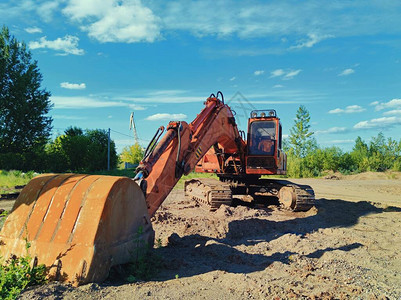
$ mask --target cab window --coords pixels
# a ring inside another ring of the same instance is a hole
[[[275,146],[276,140],[276,122],[272,121],[256,121],[251,123],[250,128],[250,137],[249,154],[258,155],[274,155]]]

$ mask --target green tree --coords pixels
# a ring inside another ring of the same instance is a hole
[[[122,162],[126,162],[132,164],[140,164],[138,163],[142,160],[144,153],[141,147],[138,143],[133,144],[135,145],[125,147],[120,155],[120,159]]]
[[[312,137],[313,133],[310,129],[310,124],[309,126],[310,118],[309,112],[305,106],[301,105],[298,109],[296,114],[296,118],[293,126],[290,130],[289,142],[291,147],[290,152],[292,151],[295,156],[303,158],[309,153],[317,149],[317,145],[316,141],[314,137]]]
[[[107,166],[108,134],[106,130],[98,129],[93,130],[86,130],[86,135],[89,140],[88,151],[89,158],[88,161],[88,170],[93,171],[102,170],[106,170]],[[114,170],[117,166],[118,158],[114,141],[110,140],[110,168]]]
[[[74,127],[70,127],[65,130],[65,134],[59,137],[59,140],[61,144],[61,148],[63,153],[67,159],[68,165],[68,169],[75,171],[83,171],[87,168],[88,154],[88,150],[90,143],[88,137],[86,136],[81,128]]]
[[[352,158],[353,162],[354,162],[358,170],[358,171],[363,172],[368,170],[369,166],[369,149],[367,145],[362,139],[359,135],[355,141],[355,144],[351,153],[350,154]]]
[[[38,69],[37,62],[32,60],[31,53],[28,51],[24,42],[20,42],[14,37],[10,35],[8,28],[3,27],[0,32],[0,150],[1,153],[20,153],[36,151],[38,152],[42,151],[50,135],[51,129],[52,118],[46,115],[52,107],[51,103],[49,99],[51,93],[41,88],[42,76]]]
[[[70,127],[65,130],[64,134],[57,137],[47,148],[49,159],[49,167],[54,171],[60,172],[67,171],[83,171],[87,169],[88,151],[89,140],[81,128],[75,127]]]
[[[64,134],[59,136],[45,148],[48,156],[48,165],[50,170],[58,172],[71,171],[87,172],[88,171],[98,171],[107,169],[107,165],[108,135],[106,131],[98,129],[94,130],[86,130],[85,132],[80,128],[74,127],[70,127],[65,130]],[[114,141],[110,141],[110,166],[112,169],[116,168],[118,160]]]

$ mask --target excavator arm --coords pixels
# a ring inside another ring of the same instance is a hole
[[[229,106],[224,103],[224,99],[222,93],[218,92],[216,97],[213,93],[206,101],[204,108],[190,124],[183,121],[177,122],[170,122],[164,135],[158,144],[157,137],[161,135],[163,128],[160,128],[151,142],[145,154],[144,158],[140,163],[137,169],[137,175],[134,179],[138,183],[145,195],[149,215],[152,216],[160,206],[182,176],[191,172],[195,167],[197,163],[213,145],[219,145],[225,152],[237,155],[243,163],[244,160],[245,142],[241,137],[236,124],[233,113]],[[221,101],[217,96],[221,95]]]

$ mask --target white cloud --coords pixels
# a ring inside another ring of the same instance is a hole
[[[60,82],[60,85],[61,87],[66,89],[81,90],[86,88],[86,84],[84,83],[77,84],[77,83],[62,82],[61,84]]]
[[[378,118],[366,121],[364,121],[360,122],[355,125],[354,124],[354,129],[383,129],[390,128],[397,125],[401,125],[401,117],[381,117],[383,118]]]
[[[284,80],[288,80],[293,78],[299,74],[302,70],[300,69],[296,70],[292,70],[288,72],[287,71],[287,75],[286,73],[283,78]]]
[[[271,71],[271,75],[270,78],[279,77],[285,74],[285,71],[282,69],[277,69],[273,71]]]
[[[334,37],[333,35],[318,35],[314,33],[310,33],[312,34],[308,34],[308,39],[301,40],[297,45],[289,47],[291,48],[289,49],[294,49],[309,48],[313,47],[316,44],[326,39]]]
[[[333,36],[339,37],[361,35],[373,35],[379,32],[385,33],[389,30],[393,32],[401,32],[399,18],[400,8],[396,3],[392,4],[388,0],[384,6],[381,2],[352,1],[340,4],[336,1],[331,1],[323,5],[317,5],[318,1],[310,1],[304,2],[300,5],[295,5],[290,1],[218,1],[208,0],[198,1],[176,0],[154,8],[154,11],[160,15],[165,29],[173,31],[188,31],[197,36],[208,36],[212,35],[222,37],[236,35],[242,38],[248,38],[272,36],[285,37],[292,34],[300,36],[310,35],[308,40],[300,41],[297,46],[307,47],[316,44],[319,40]],[[318,28],[319,32],[311,33],[311,28]]]
[[[296,76],[302,71],[301,69],[295,70],[289,70],[277,69],[273,71],[272,70],[270,74],[271,74],[270,78],[281,77],[282,80],[288,80],[292,79]]]
[[[235,76],[231,78],[228,80],[232,81],[236,80],[236,77]]]
[[[128,103],[106,100],[102,100],[98,98],[90,97],[82,96],[84,97],[73,97],[57,96],[53,96],[49,99],[55,104],[54,109],[78,109],[93,108],[116,107],[121,107],[128,106]]]
[[[285,86],[278,84],[276,85],[274,85],[273,88],[282,88]]]
[[[151,96],[163,96],[161,97],[168,96],[178,96],[186,93],[188,91],[182,90],[178,90],[178,89],[176,90],[159,90],[148,92],[147,94]]]
[[[342,71],[342,72],[337,75],[340,76],[347,76],[351,74],[355,73],[355,71],[353,69],[349,68]]]
[[[146,107],[142,105],[133,104],[129,104],[129,108],[136,111],[141,110],[146,110]]]
[[[46,36],[39,39],[39,41],[33,41],[29,42],[29,48],[33,50],[36,49],[51,49],[59,52],[59,55],[67,55],[71,54],[76,55],[82,55],[85,53],[83,49],[78,49],[79,38],[71,35],[67,35],[62,38],[58,38],[52,41],[48,40]]]
[[[323,144],[345,144],[354,143],[355,141],[356,140],[348,139],[343,139],[339,140],[332,140],[324,142],[320,142]]]
[[[50,19],[64,5],[63,13],[73,21],[79,22],[83,30],[87,31],[89,35],[102,41],[120,41],[124,42],[143,41],[153,41],[159,38],[162,32],[173,33],[180,31],[198,36],[215,36],[219,37],[236,36],[244,39],[259,37],[277,37],[277,41],[287,40],[291,41],[296,36],[295,48],[305,48],[313,46],[324,38],[333,37],[377,36],[381,34],[396,35],[401,33],[401,22],[399,17],[401,10],[398,1],[363,1],[359,0],[343,2],[329,1],[324,6],[318,5],[319,1],[306,1],[300,5],[294,5],[292,1],[236,1],[232,0],[220,1],[211,0],[195,1],[182,0],[160,1],[118,0],[21,0],[19,1],[1,1],[0,6],[0,19],[7,24],[10,19],[14,17],[26,18],[26,16],[39,17],[46,20]],[[305,39],[299,40],[304,35]]]
[[[189,91],[179,90],[156,90],[152,91],[142,92],[143,96],[139,97],[132,97],[124,95],[118,95],[114,94],[110,95],[106,94],[100,95],[74,96],[52,96],[51,100],[55,105],[55,109],[82,109],[93,108],[116,107],[127,107],[128,109],[137,111],[144,110],[153,105],[159,103],[177,104],[184,103],[190,103],[194,102],[201,103],[208,97],[202,96],[189,96],[181,95],[189,93]]]
[[[254,73],[255,76],[259,76],[264,74],[266,72],[263,70],[256,70]]]
[[[81,29],[87,32],[90,37],[102,42],[123,42],[127,43],[142,42],[153,42],[161,37],[160,28],[160,19],[154,15],[151,9],[142,4],[140,0],[115,1],[111,0],[104,1],[88,0],[84,1],[80,0],[70,0],[67,6],[63,9],[63,13],[74,21],[78,22],[82,24]]]
[[[271,73],[270,78],[281,77],[282,80],[288,80],[292,79],[296,76],[302,71],[301,69],[295,70],[289,70],[278,69],[271,71]]]
[[[52,117],[55,119],[73,120],[81,120],[86,119],[86,118],[73,115],[53,115]]]
[[[158,113],[147,117],[145,120],[153,121],[168,120],[182,120],[187,118],[187,115],[181,113],[177,114],[162,113]]]
[[[38,0],[21,0],[17,1],[0,1],[0,19],[3,20],[17,18],[21,18],[26,23],[27,16],[36,21],[38,17],[46,22],[51,21],[54,14],[57,10],[60,4],[66,0],[52,0],[48,1]]]
[[[45,1],[41,3],[40,2],[36,8],[37,15],[38,14],[45,22],[49,22],[52,21],[54,13],[58,10],[59,6],[59,2],[63,1],[61,0],[54,0],[52,1]]]
[[[359,113],[365,111],[366,109],[358,105],[350,105],[352,106],[347,106],[345,109],[337,108],[329,111],[329,115],[330,114],[348,113],[346,114],[354,113]]]
[[[398,109],[389,111],[383,113],[383,115],[401,115],[401,109]]]
[[[301,90],[291,89],[285,88],[287,89],[273,89],[268,91],[264,91],[260,93],[253,93],[244,95],[238,92],[230,97],[226,95],[226,103],[232,102],[241,103],[246,106],[249,104],[254,104],[258,106],[252,109],[256,109],[262,104],[288,104],[311,103],[317,101],[321,102],[327,100],[327,96],[323,94],[306,90]],[[275,99],[273,100],[265,100],[267,99]]]
[[[329,111],[330,114],[334,114],[343,113],[344,111],[344,109],[337,108]]]
[[[386,109],[397,108],[401,109],[401,99],[393,99],[389,101],[381,103],[377,101],[373,102],[372,101],[372,105],[375,105],[375,110],[379,111],[380,110]]]
[[[24,30],[29,33],[31,34],[36,33],[41,33],[42,31],[42,29],[38,27],[27,27],[29,28],[25,28]]]
[[[348,128],[342,127],[331,127],[333,128],[329,128],[327,131],[327,133],[342,133],[348,130],[346,129]]]
[[[133,96],[119,96],[114,99],[116,99],[133,102],[138,103],[182,103],[201,102],[208,97],[202,96],[185,96],[189,93],[187,91],[177,90],[163,90],[161,91],[153,91],[144,93],[144,95],[139,97]]]
[[[344,133],[348,131],[350,131],[345,127],[333,127],[326,130],[319,130],[314,132],[317,134],[333,134]]]

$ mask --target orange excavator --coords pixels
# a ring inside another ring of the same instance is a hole
[[[231,205],[235,199],[260,204],[267,199],[274,199],[286,208],[296,211],[306,211],[314,205],[314,191],[308,186],[302,186],[283,180],[261,179],[261,175],[286,174],[286,155],[282,149],[282,127],[274,110],[252,111],[248,123],[248,135],[238,130],[233,111],[224,102],[223,94],[219,92],[206,99],[204,108],[190,124],[183,121],[171,121],[166,128],[160,127],[147,148],[143,159],[137,169],[137,174],[133,180],[125,177],[67,174],[46,174],[33,178],[22,191],[17,200],[0,233],[0,255],[5,258],[11,255],[25,255],[28,250],[34,264],[46,264],[50,279],[68,281],[75,285],[103,281],[108,275],[110,267],[130,261],[140,238],[151,247],[155,241],[150,219],[182,176],[193,171],[215,173],[220,179],[204,178],[185,181],[185,192],[187,196],[214,211],[223,204]]]

